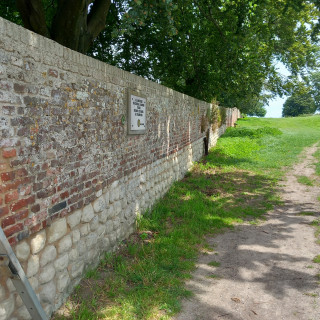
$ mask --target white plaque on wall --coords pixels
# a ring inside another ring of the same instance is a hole
[[[128,134],[144,134],[146,129],[146,97],[138,93],[131,90],[128,90]]]

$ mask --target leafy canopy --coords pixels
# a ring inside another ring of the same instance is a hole
[[[282,112],[282,116],[286,117],[289,116],[294,117],[305,114],[312,114],[317,110],[316,104],[309,87],[308,87],[303,83],[299,83],[297,87],[291,96],[285,101]]]
[[[283,1],[275,0],[253,1],[166,0],[157,4],[144,0],[126,2],[129,6],[122,6],[123,2],[114,2],[114,16],[115,26],[102,32],[96,40],[89,54],[126,70],[157,81],[171,88],[209,102],[216,98],[223,106],[237,107],[245,113],[263,115],[265,100],[263,92],[270,91],[273,95],[287,93],[288,80],[279,76],[274,64],[276,60],[284,63],[294,76],[305,72],[306,68],[314,68],[318,47],[311,41],[312,27],[319,13],[312,2],[295,0]],[[104,43],[112,43],[105,47]]]

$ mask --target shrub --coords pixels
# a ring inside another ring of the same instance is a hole
[[[269,127],[264,127],[255,129],[247,128],[235,128],[231,127],[227,129],[225,135],[224,133],[224,137],[245,137],[256,138],[260,138],[267,135],[275,136],[283,134],[282,133],[282,131],[277,128]]]

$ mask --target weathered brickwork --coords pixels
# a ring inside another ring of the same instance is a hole
[[[205,115],[210,105],[60,46],[54,42],[10,23],[0,18],[0,223],[22,266],[46,311],[50,315],[62,302],[80,280],[85,269],[97,264],[101,252],[111,250],[134,230],[136,215],[142,213],[167,191],[173,181],[180,179],[195,161],[203,155],[203,139],[205,134],[201,132],[201,118]],[[127,123],[122,121],[123,116],[127,117],[127,92],[128,88],[147,96],[147,132],[140,136],[127,135]],[[10,280],[1,276],[0,285],[0,319],[29,319],[29,315],[15,291]],[[227,111],[227,123],[210,135],[210,145],[214,144],[226,127],[234,124],[239,112],[235,109]]]

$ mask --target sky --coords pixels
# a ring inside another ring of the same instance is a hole
[[[288,97],[287,96],[283,96],[281,99],[278,95],[275,99],[269,100],[269,104],[270,105],[266,106],[267,113],[265,117],[272,118],[280,118],[282,115],[282,107],[284,103]],[[278,68],[279,74],[280,72],[283,76],[287,76],[291,74],[281,62],[277,62],[276,65],[276,67]]]
[[[267,112],[265,117],[272,118],[280,118],[282,115],[282,107],[287,97],[283,97],[283,98],[278,97],[274,99],[269,101],[269,105],[267,106],[266,107]]]

